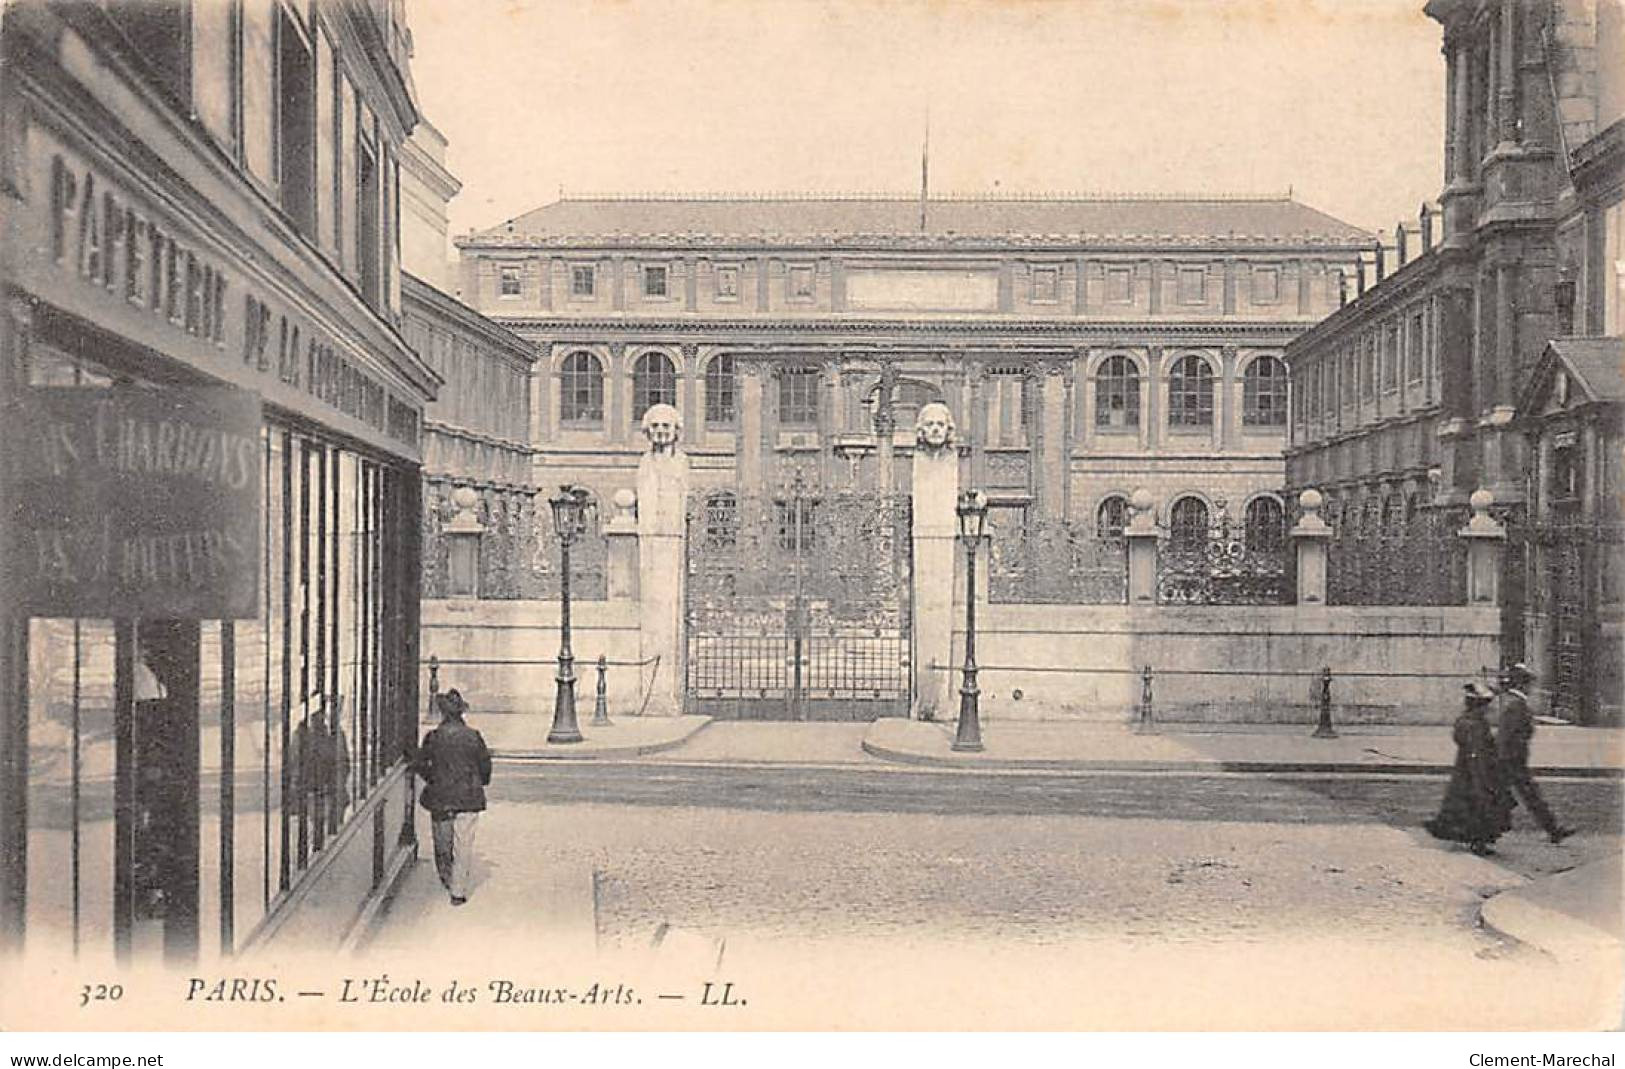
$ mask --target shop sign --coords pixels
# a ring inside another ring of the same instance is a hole
[[[24,390],[4,419],[3,447],[12,466],[15,549],[6,570],[8,584],[28,615],[55,617],[225,619],[258,615],[263,464],[260,398],[253,392],[230,388],[116,386],[111,388],[35,387]]]

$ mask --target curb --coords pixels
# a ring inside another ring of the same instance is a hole
[[[555,750],[492,750],[492,760],[526,763],[565,760],[601,760],[634,757],[670,751],[686,744],[711,725],[714,721],[708,719],[686,734],[674,738],[642,743],[608,746],[590,750],[572,749],[565,745]]]
[[[1338,762],[1201,761],[1105,760],[1050,758],[951,757],[895,749],[875,743],[866,738],[862,743],[862,750],[872,757],[897,764],[967,770],[1010,771],[1015,770],[1101,772],[1206,772],[1239,774],[1292,773],[1347,775],[1354,774],[1378,774],[1448,776],[1453,770],[1453,764],[1381,764]],[[1568,767],[1538,767],[1531,770],[1533,776],[1590,779],[1625,779],[1625,769],[1586,766]]]
[[[1478,921],[1482,928],[1501,937],[1535,949],[1568,964],[1602,956],[1617,958],[1624,945],[1621,934],[1577,918],[1559,908],[1532,899],[1531,894],[1551,881],[1560,879],[1577,870],[1571,869],[1498,893],[1481,903],[1478,909]]]

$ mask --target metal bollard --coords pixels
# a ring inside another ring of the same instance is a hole
[[[1331,700],[1332,671],[1327,665],[1322,670],[1319,680],[1319,721],[1313,737],[1320,738],[1334,738],[1339,737],[1332,724]]]
[[[1145,665],[1142,671],[1142,691],[1138,708],[1138,713],[1134,728],[1135,733],[1151,733],[1156,731],[1154,719],[1153,692],[1153,671],[1151,665]]]
[[[607,661],[605,655],[601,654],[596,663],[597,672],[595,704],[590,726],[599,727],[613,726],[607,711]]]

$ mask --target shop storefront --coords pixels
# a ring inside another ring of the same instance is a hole
[[[411,853],[411,787],[400,760],[414,742],[418,618],[421,412],[436,383],[383,318],[372,314],[332,271],[290,269],[308,250],[298,238],[224,194],[232,176],[142,143],[85,100],[63,101],[27,81],[6,106],[3,375],[0,379],[0,572],[6,591],[0,607],[0,923],[10,950],[116,960],[208,958],[303,935],[335,945]]]

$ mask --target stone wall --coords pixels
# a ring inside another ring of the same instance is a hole
[[[479,601],[459,600],[423,601],[420,691],[427,694],[428,658],[437,656],[442,663],[438,676],[440,691],[458,688],[477,715],[488,712],[549,712],[553,706],[555,661],[559,647],[559,602],[531,600]],[[639,659],[639,630],[637,602],[572,602],[572,651],[576,659],[578,707],[590,713],[596,680],[593,663],[600,654],[618,664],[608,669],[607,683],[611,715],[637,714],[655,668],[632,665]],[[460,664],[456,661],[530,662],[521,664]],[[677,667],[663,663],[657,668],[662,677]]]
[[[1065,719],[1123,721],[1132,716],[1141,693],[1140,668],[1152,665],[1155,717],[1165,721],[1314,723],[1316,675],[1324,665],[1333,669],[1332,707],[1338,723],[1448,724],[1460,709],[1460,687],[1483,667],[1499,665],[1499,616],[1497,608],[1433,607],[1351,608],[1010,605],[978,605],[977,647],[983,719]],[[953,639],[955,687],[965,642],[961,616]],[[1224,675],[1181,674],[1217,670]],[[938,671],[922,663],[919,672]]]

